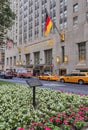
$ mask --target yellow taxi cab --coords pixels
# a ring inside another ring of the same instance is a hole
[[[44,74],[43,74],[37,77],[42,80],[46,80],[51,81],[49,80],[56,81],[59,79],[58,76],[59,75],[54,75],[46,73]]]
[[[64,83],[65,82],[73,83],[77,83],[81,85],[85,83],[88,83],[88,72],[75,72],[73,73],[68,74],[61,76],[60,77],[60,82]]]

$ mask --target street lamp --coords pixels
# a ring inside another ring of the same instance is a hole
[[[60,63],[60,57],[58,55],[56,58],[56,62],[59,63]]]
[[[22,61],[19,61],[19,65],[22,65]]]
[[[18,62],[17,60],[16,65],[19,65],[19,61]]]
[[[21,61],[17,61],[16,64],[18,66],[22,65],[22,61],[20,60]]]
[[[64,60],[66,62],[68,62],[68,57],[69,56],[65,55]]]

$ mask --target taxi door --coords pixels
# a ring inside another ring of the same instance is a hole
[[[71,80],[71,74],[66,74],[64,78],[65,82],[70,82]]]
[[[71,77],[69,82],[77,83],[78,81],[78,75],[79,77],[78,73],[73,73],[72,72]]]

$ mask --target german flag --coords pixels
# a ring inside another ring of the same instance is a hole
[[[51,29],[53,24],[51,20],[49,15],[46,13],[45,26],[45,35],[46,37],[49,33]]]

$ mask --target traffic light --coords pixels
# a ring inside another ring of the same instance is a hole
[[[60,34],[60,38],[61,42],[64,42],[65,40],[65,35],[63,31],[62,31],[58,34]]]

